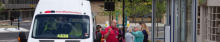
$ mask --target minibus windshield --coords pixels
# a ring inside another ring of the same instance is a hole
[[[39,14],[41,15],[36,15],[34,22],[33,30],[32,34],[32,38],[41,39],[84,39],[89,38],[90,20],[89,16],[85,15],[67,15],[61,14],[63,15],[53,14],[48,14],[50,15],[46,14],[48,15],[44,14]]]

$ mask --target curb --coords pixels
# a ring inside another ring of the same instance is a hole
[[[2,41],[7,42],[17,41],[17,39],[13,39],[11,40],[0,40],[0,42],[4,42]]]

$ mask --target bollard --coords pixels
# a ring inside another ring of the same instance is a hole
[[[18,20],[18,30],[20,30],[19,25],[20,20],[19,22]]]
[[[19,26],[20,28],[19,24],[21,20],[20,21],[21,18],[19,16],[18,23],[18,30],[20,30],[20,29]]]
[[[107,20],[105,26],[108,27],[109,26],[109,22]]]
[[[165,24],[164,28],[165,28],[164,32],[165,30],[164,36],[165,40],[164,38],[164,42],[171,42],[171,29],[169,24]]]
[[[11,27],[12,25],[12,20],[11,22]]]
[[[12,26],[12,22],[14,19],[14,17],[11,16],[10,18],[11,24]]]

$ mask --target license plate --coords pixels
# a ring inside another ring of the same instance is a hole
[[[68,38],[68,34],[58,34],[57,37],[60,38]]]

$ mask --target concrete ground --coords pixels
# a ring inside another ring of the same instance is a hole
[[[7,28],[9,29],[4,28],[0,28],[0,42],[18,42],[17,37],[18,39],[19,33],[20,32],[25,32],[26,34],[26,36],[28,36],[31,24],[32,20],[31,18],[29,19],[22,19],[20,23],[20,30],[17,30],[17,28]],[[0,20],[1,25],[3,21],[4,22],[7,22],[9,26],[10,24],[11,26],[11,24],[10,20]],[[13,26],[17,26],[18,25],[18,21],[17,23],[18,20],[14,20],[13,22]]]

